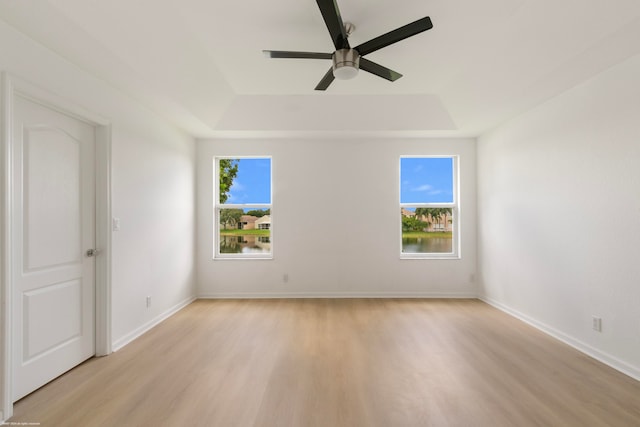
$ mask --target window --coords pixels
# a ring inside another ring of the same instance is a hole
[[[459,254],[458,218],[459,214],[457,187],[457,157],[451,156],[410,157],[404,155],[400,160],[400,218],[401,240],[401,258],[457,258]]]
[[[214,161],[214,187],[215,215],[214,258],[272,258],[272,202],[271,157],[216,157]]]

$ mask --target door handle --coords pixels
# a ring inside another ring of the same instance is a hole
[[[96,249],[88,249],[86,252],[87,257],[93,257],[99,254],[99,251]]]

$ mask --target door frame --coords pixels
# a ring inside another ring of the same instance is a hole
[[[13,245],[12,212],[13,208],[12,191],[12,131],[14,110],[13,101],[17,95],[47,107],[91,124],[96,127],[96,223],[96,247],[100,252],[96,258],[95,273],[95,356],[103,356],[112,353],[111,325],[111,123],[106,119],[80,106],[46,90],[31,84],[7,72],[2,72],[0,86],[0,141],[2,148],[0,152],[0,184],[3,196],[0,200],[0,279],[0,316],[3,326],[0,330],[0,423],[13,415],[12,383],[13,385],[12,334],[12,257]]]

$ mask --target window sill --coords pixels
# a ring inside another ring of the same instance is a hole
[[[235,261],[240,260],[244,261],[251,260],[273,260],[273,256],[249,256],[241,257],[243,256],[233,257],[221,257],[217,256],[219,257],[213,257],[212,260],[215,261],[230,261],[228,260]]]
[[[424,254],[426,255],[410,254],[400,254],[400,260],[460,260],[461,256],[454,254],[440,255]]]

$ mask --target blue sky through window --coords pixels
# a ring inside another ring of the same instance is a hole
[[[416,157],[404,157],[400,159],[400,203],[453,203],[453,158],[447,157],[442,158]]]
[[[229,193],[227,204],[271,204],[271,158],[242,158],[238,159],[238,172]]]

